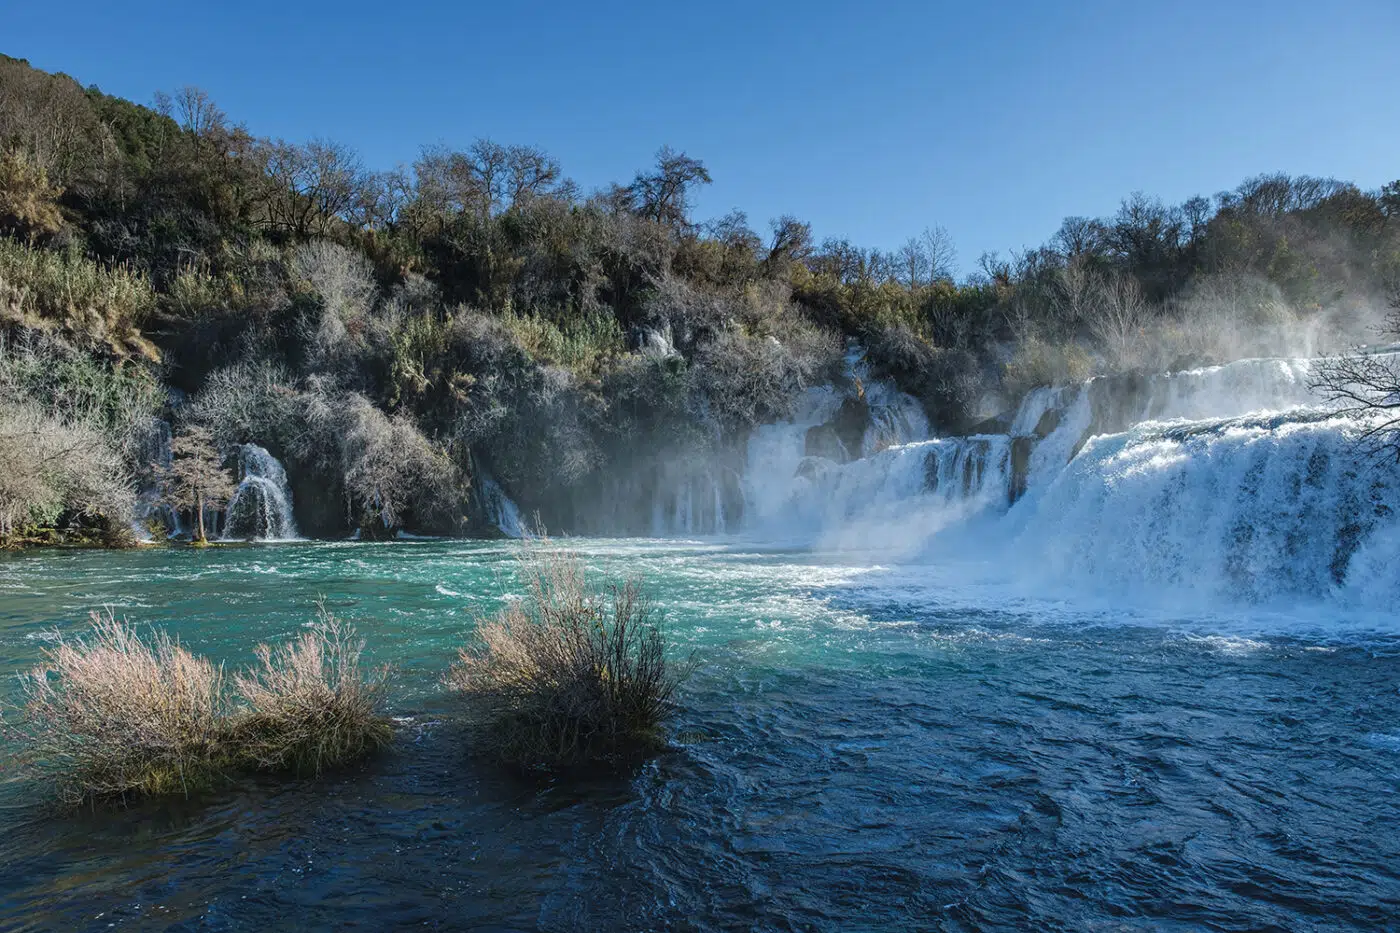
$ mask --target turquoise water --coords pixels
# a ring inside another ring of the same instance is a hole
[[[888,568],[849,556],[711,542],[587,540],[575,542],[599,580],[639,574],[667,616],[674,648],[699,662],[681,694],[674,748],[632,773],[582,782],[523,784],[475,758],[438,681],[479,614],[514,589],[511,544],[471,542],[328,543],[117,553],[49,551],[0,559],[0,692],[13,702],[16,672],[34,664],[52,630],[76,631],[97,607],[173,631],[193,649],[238,666],[258,641],[283,639],[311,620],[317,600],[361,629],[371,659],[395,665],[395,750],[369,764],[307,783],[257,780],[202,797],[56,817],[10,774],[0,790],[0,929],[254,930],[425,927],[431,929],[1371,929],[1400,925],[1400,640],[1375,626],[1333,625],[1315,612],[1296,618],[1223,611],[1210,618],[1124,612],[967,586],[945,568]]]

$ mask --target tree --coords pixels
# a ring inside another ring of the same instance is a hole
[[[156,93],[154,102],[158,112],[178,121],[181,128],[196,136],[204,137],[224,129],[227,121],[226,115],[213,101],[211,96],[204,90],[192,85],[185,85],[176,91],[173,96],[162,91]]]
[[[1134,358],[1148,318],[1148,305],[1139,282],[1130,275],[1119,275],[1098,283],[1096,299],[1091,301],[1086,308],[1090,330],[1108,352],[1114,362],[1120,365],[1131,362]]]
[[[1369,456],[1393,458],[1400,464],[1400,359],[1393,353],[1377,354],[1357,350],[1323,361],[1314,367],[1310,387],[1342,414],[1361,420],[1366,426],[1358,439],[1363,451]],[[1389,303],[1392,311],[1383,330],[1389,336],[1400,336],[1400,284],[1391,286]]]
[[[642,216],[678,230],[689,229],[690,194],[696,186],[711,183],[711,177],[703,163],[664,145],[657,153],[655,170],[649,173],[639,172],[630,188],[636,211]]]
[[[193,509],[196,517],[195,542],[206,541],[204,514],[206,506],[223,508],[237,489],[231,472],[223,466],[216,449],[211,431],[203,426],[189,427],[171,442],[172,463],[164,472],[163,483],[167,497],[177,509]]]
[[[291,233],[301,240],[311,236],[326,236],[338,220],[344,222],[362,199],[364,188],[372,179],[364,169],[357,155],[348,146],[324,140],[314,140],[302,146],[280,141],[267,145],[263,153],[263,165],[269,183],[267,196],[263,198],[261,224],[266,227]]]
[[[7,233],[25,238],[31,242],[44,239],[57,233],[63,227],[63,219],[57,203],[62,191],[49,183],[47,173],[22,149],[0,151],[0,233]]]
[[[810,225],[800,221],[791,215],[785,215],[771,222],[773,233],[772,242],[764,262],[765,268],[774,272],[787,269],[790,264],[804,262],[812,255],[812,237]]]

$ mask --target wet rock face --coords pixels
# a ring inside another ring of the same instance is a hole
[[[1063,413],[1061,409],[1049,409],[1041,416],[1034,429],[1034,436],[1039,439],[1044,439],[1056,430],[1062,421]]]
[[[807,457],[819,457],[839,463],[844,463],[851,459],[847,449],[836,427],[831,422],[810,428],[806,434],[803,454]]]
[[[1009,504],[1014,504],[1026,491],[1028,482],[1031,456],[1038,438],[1034,437],[1014,437],[1011,443],[1011,479],[1008,492]]]
[[[871,453],[862,449],[865,435],[872,422],[870,406],[862,394],[845,398],[830,424],[835,431],[850,459],[857,459]]]

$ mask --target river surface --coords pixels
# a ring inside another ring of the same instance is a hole
[[[1400,626],[1387,616],[1345,617],[1323,608],[1178,614],[982,588],[948,568],[887,567],[868,557],[708,542],[586,540],[575,542],[599,580],[638,573],[667,615],[673,647],[699,663],[681,693],[672,749],[628,775],[544,784],[521,783],[476,757],[438,681],[479,614],[515,588],[510,544],[430,541],[29,554],[0,558],[0,698],[16,700],[15,673],[35,663],[52,630],[78,631],[88,610],[109,606],[132,622],[166,627],[192,648],[235,666],[249,661],[257,641],[287,638],[312,618],[317,599],[361,629],[371,659],[395,665],[396,747],[369,763],[310,782],[258,778],[197,798],[62,815],[41,807],[36,790],[6,774],[0,786],[0,930],[433,930],[1311,930],[1400,928]]]

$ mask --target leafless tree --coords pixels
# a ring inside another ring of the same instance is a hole
[[[930,282],[941,281],[952,281],[955,273],[956,251],[951,237],[945,228],[938,226],[924,229],[919,238],[924,252],[928,259]]]
[[[911,237],[902,245],[896,254],[902,284],[911,289],[917,289],[931,279],[931,264],[927,253],[921,240]]]
[[[130,517],[134,502],[129,475],[120,457],[98,428],[88,423],[61,418],[32,404],[0,404],[0,540],[12,535],[28,523],[51,524],[65,511],[104,516],[123,525]]]
[[[1311,388],[1341,413],[1358,419],[1365,426],[1360,435],[1361,448],[1369,455],[1400,461],[1400,356],[1393,352],[1378,353],[1356,350],[1322,361],[1314,367]],[[1400,285],[1392,285],[1390,300],[1391,312],[1383,332],[1392,338],[1400,334]]]
[[[30,68],[22,62],[0,62],[0,139],[25,151],[38,169],[44,172],[51,183],[67,188],[76,178],[104,164],[103,153],[110,146],[111,134],[96,117],[81,87],[68,76],[47,74]]]
[[[227,120],[226,114],[214,103],[210,95],[202,89],[192,85],[184,85],[172,95],[162,91],[155,93],[155,106],[159,112],[176,120],[184,130],[198,136],[207,136],[225,128]]]
[[[655,169],[650,172],[639,172],[629,189],[639,214],[649,219],[676,229],[684,229],[689,226],[690,198],[694,187],[711,183],[711,176],[702,162],[665,146],[657,152]]]
[[[230,471],[223,466],[209,429],[201,426],[191,426],[173,439],[171,445],[172,461],[163,478],[166,496],[175,507],[194,510],[196,521],[195,541],[202,542],[206,540],[204,513],[206,506],[222,508],[235,492],[236,484]]]
[[[1123,365],[1134,361],[1149,315],[1148,304],[1136,279],[1128,275],[1119,275],[1102,281],[1097,288],[1098,296],[1088,307],[1089,314],[1088,323],[1091,331],[1115,363]]]
[[[1064,332],[1071,333],[1082,323],[1097,318],[1097,305],[1102,299],[1102,284],[1084,255],[1080,254],[1068,261],[1056,271],[1053,288],[1050,294],[1050,302],[1060,329]]]
[[[337,221],[346,221],[362,195],[367,176],[357,155],[345,145],[323,140],[315,140],[304,145],[278,141],[267,145],[263,150],[264,166],[269,182],[267,194],[262,200],[260,221],[264,226],[291,232],[300,237],[327,236]]]
[[[292,272],[307,283],[321,303],[321,316],[311,327],[310,337],[317,359],[324,362],[340,356],[352,344],[364,340],[378,297],[378,289],[369,260],[360,252],[327,240],[315,240],[297,248],[291,263]]]

